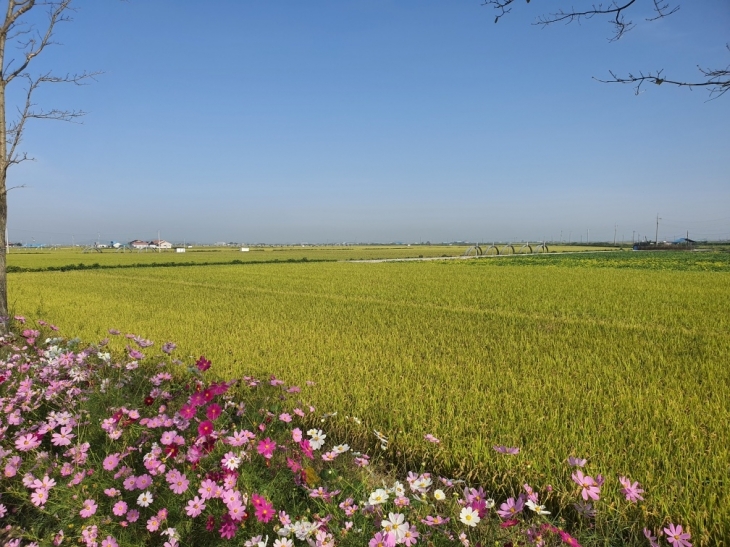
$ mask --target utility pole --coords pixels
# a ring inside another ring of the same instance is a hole
[[[571,229],[569,232],[568,244],[570,244],[571,241],[572,231]]]
[[[657,213],[656,227],[655,240],[655,245],[658,245],[658,234],[659,220],[661,220]]]
[[[635,238],[634,240],[635,233],[635,230],[633,230],[632,233],[632,246],[635,242]]]

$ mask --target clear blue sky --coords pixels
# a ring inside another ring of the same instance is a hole
[[[652,85],[637,97],[630,86],[599,84],[591,78],[663,68],[667,77],[690,80],[700,77],[696,65],[720,68],[730,65],[730,3],[723,0],[683,0],[677,14],[655,23],[644,22],[651,1],[629,14],[638,26],[617,43],[609,43],[611,28],[604,19],[544,29],[531,25],[546,2],[516,3],[513,13],[494,25],[494,11],[477,0],[303,0],[201,2],[189,0],[78,0],[73,22],[59,26],[55,37],[64,45],[46,51],[31,69],[61,71],[104,70],[92,86],[46,87],[36,98],[42,106],[88,110],[82,125],[33,120],[21,148],[37,160],[11,169],[9,185],[27,185],[10,192],[9,233],[11,241],[69,244],[74,241],[152,239],[199,241],[290,242],[498,240],[586,239],[612,241],[616,224],[618,237],[630,240],[633,233],[653,236],[659,212],[661,240],[686,234],[699,238],[730,238],[730,94],[707,103],[707,92]],[[11,90],[9,112],[13,112],[20,87]]]

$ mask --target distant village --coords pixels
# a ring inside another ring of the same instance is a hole
[[[139,240],[134,240],[128,243],[130,248],[139,250],[144,249],[172,249],[173,245],[169,242],[165,240],[158,239],[158,240],[147,241]],[[112,246],[116,245],[113,242]]]

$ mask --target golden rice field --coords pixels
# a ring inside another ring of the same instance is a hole
[[[637,520],[657,524],[665,515],[689,526],[697,545],[719,545],[730,531],[730,253],[623,253],[454,261],[366,263],[340,262],[270,263],[168,268],[134,268],[14,273],[9,275],[9,297],[14,312],[51,320],[66,334],[93,340],[105,337],[108,327],[140,334],[157,342],[176,341],[181,356],[205,354],[223,377],[271,373],[293,382],[316,381],[305,395],[321,409],[364,419],[363,433],[374,427],[387,433],[401,458],[424,457],[450,470],[472,470],[471,476],[493,489],[510,488],[520,479],[537,486],[560,485],[559,491],[571,490],[567,456],[588,457],[588,470],[608,477],[600,508],[613,524]],[[620,474],[642,483],[648,501],[627,511],[615,481]],[[494,453],[492,445],[520,446],[521,454],[510,458]],[[443,440],[439,451],[424,446],[423,435],[430,432]],[[348,258],[368,258],[365,250],[355,249]],[[22,264],[43,264],[46,256]],[[10,265],[24,261],[10,254]],[[319,258],[308,249],[308,259]]]
[[[194,264],[244,262],[279,262],[308,260],[326,261],[445,257],[463,256],[469,245],[378,245],[374,246],[320,246],[250,247],[248,252],[241,252],[240,248],[222,247],[196,247],[179,254],[171,250],[159,252],[148,250],[125,251],[112,249],[85,252],[80,248],[12,248],[8,255],[9,268],[34,269],[54,268],[82,264],[87,266],[97,264],[101,267],[116,266],[190,263]],[[601,250],[605,248],[582,246],[550,246],[550,252]],[[514,251],[519,251],[522,244],[513,244]],[[484,251],[490,246],[484,245]]]

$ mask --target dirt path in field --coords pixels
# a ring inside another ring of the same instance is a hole
[[[538,256],[548,255],[546,256],[556,256],[568,254],[583,254],[608,253],[621,252],[618,250],[608,249],[610,250],[582,251],[569,251],[554,253],[526,253],[498,255],[465,256],[461,255],[457,256],[435,257],[396,258],[378,259],[343,260],[340,262],[365,263],[399,262],[416,261],[454,260],[482,259],[495,258],[521,257]]]

